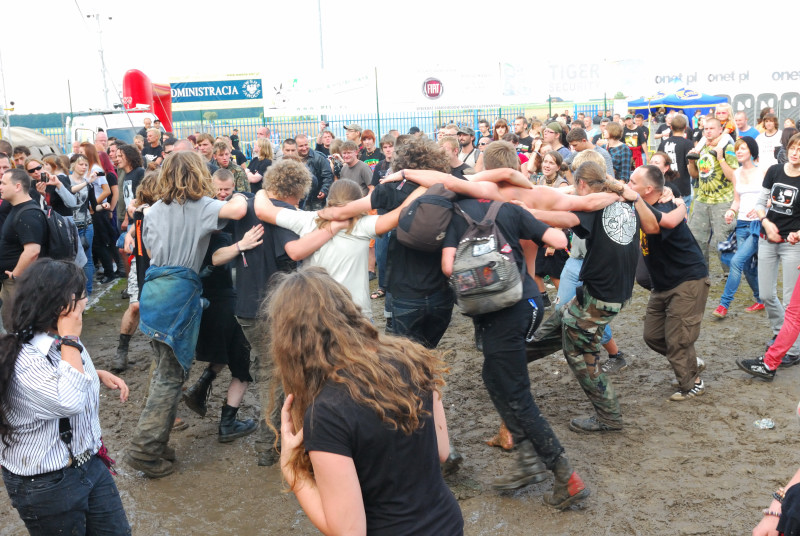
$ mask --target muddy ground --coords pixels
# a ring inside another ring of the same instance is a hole
[[[781,370],[772,384],[752,378],[737,369],[734,358],[758,356],[770,335],[765,313],[745,313],[753,298],[744,288],[739,291],[728,318],[721,322],[710,315],[717,303],[725,280],[715,274],[697,349],[709,367],[703,376],[708,389],[703,397],[684,403],[669,402],[674,376],[666,360],[643,345],[641,329],[648,293],[637,286],[632,301],[612,324],[615,336],[631,366],[613,379],[627,424],[624,432],[606,435],[581,435],[568,430],[569,419],[590,414],[591,406],[559,354],[528,366],[535,399],[593,494],[582,507],[561,513],[542,505],[541,496],[552,487],[551,479],[516,492],[497,493],[490,488],[492,477],[511,468],[513,456],[483,443],[497,431],[498,419],[480,380],[481,356],[474,348],[471,321],[457,313],[441,345],[451,367],[445,399],[451,438],[466,459],[460,472],[447,480],[460,502],[467,535],[654,535],[749,534],[774,489],[786,482],[800,464],[797,441],[800,429],[793,413],[800,396],[800,367]],[[189,429],[171,434],[179,459],[177,473],[160,480],[149,480],[119,462],[116,480],[135,535],[250,535],[317,534],[292,495],[282,492],[279,469],[256,466],[252,436],[224,445],[217,442],[217,425],[228,377],[223,374],[215,383],[208,417],[201,418],[182,406],[179,413],[189,424]],[[136,334],[130,350],[137,363],[122,375],[132,390],[126,405],[105,389],[101,394],[101,421],[111,456],[120,461],[141,410],[151,356],[144,336]],[[116,349],[119,320],[128,302],[120,298],[120,282],[88,312],[83,336],[98,368],[107,368]],[[0,493],[0,535],[26,534],[3,489]],[[248,418],[258,415],[255,389],[249,389],[241,413]],[[759,430],[753,423],[764,416],[775,420],[774,430]],[[382,322],[382,300],[374,301],[376,320]],[[202,364],[193,366],[190,382],[201,374]]]

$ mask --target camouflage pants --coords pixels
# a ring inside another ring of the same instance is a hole
[[[563,352],[572,371],[594,407],[601,422],[619,427],[622,423],[620,407],[614,388],[606,374],[600,369],[599,356],[601,341],[605,327],[621,310],[623,304],[603,302],[591,296],[584,287],[579,287],[577,295],[562,309],[562,334]]]
[[[711,204],[695,201],[689,221],[689,226],[702,251],[707,265],[709,260],[709,249],[712,244],[715,251],[720,254],[716,246],[718,242],[726,240],[728,235],[735,228],[735,221],[730,225],[725,223],[724,217],[725,213],[730,207],[730,202]],[[728,268],[723,265],[723,271],[727,274]]]
[[[145,406],[140,417],[128,452],[134,458],[146,461],[156,461],[161,455],[169,440],[170,434],[177,412],[177,408],[181,398],[183,385],[189,373],[184,370],[170,346],[159,341],[151,340],[151,346],[155,355],[155,368],[151,380]]]
[[[276,429],[280,430],[281,409],[284,399],[284,394],[280,382],[273,382],[273,361],[267,350],[269,343],[267,330],[260,329],[256,319],[250,318],[236,317],[251,347],[251,369],[255,382],[261,406],[261,416],[254,446],[257,453],[262,454],[270,451],[275,448],[276,435],[271,428],[267,425],[268,419]],[[274,400],[274,405],[270,405]]]

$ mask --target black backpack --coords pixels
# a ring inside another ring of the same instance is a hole
[[[44,212],[47,225],[47,238],[46,242],[43,246],[40,256],[60,260],[74,261],[81,246],[81,242],[76,225],[70,220],[54,211],[51,206],[46,206],[44,210],[35,205],[27,205],[19,211],[15,217],[14,225],[18,224],[19,219],[23,213],[29,210],[40,210]]]
[[[441,184],[435,184],[428,189],[426,193],[413,201],[400,215],[396,232],[398,242],[410,248],[428,252],[434,252],[440,250],[453,214],[453,204],[457,196],[454,192],[449,191]]]

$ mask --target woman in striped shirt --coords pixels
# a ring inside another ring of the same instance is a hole
[[[18,511],[30,534],[130,534],[131,530],[115,484],[109,473],[98,416],[100,382],[110,389],[119,389],[122,402],[128,398],[128,388],[124,381],[108,372],[95,369],[92,360],[80,341],[82,314],[86,306],[86,279],[82,270],[73,263],[40,258],[30,266],[19,279],[13,309],[11,333],[0,337],[0,459],[3,479],[12,504]]]

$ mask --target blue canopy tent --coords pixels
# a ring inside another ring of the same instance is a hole
[[[650,97],[633,100],[628,102],[628,108],[630,113],[634,114],[641,113],[646,120],[649,117],[651,110],[656,110],[663,105],[663,99],[667,96],[664,92],[659,92]]]
[[[710,113],[715,108],[717,104],[728,102],[728,98],[715,96],[697,92],[689,89],[680,89],[674,94],[668,96],[663,99],[662,104],[668,111],[679,111],[690,117],[699,109],[703,115]]]
[[[719,97],[701,93],[688,89],[683,88],[670,95],[666,95],[660,92],[651,97],[629,101],[628,106],[630,112],[634,114],[641,113],[647,119],[651,111],[663,106],[667,112],[672,111],[679,111],[691,118],[698,108],[704,115],[710,113],[717,105],[728,101],[725,97]]]

